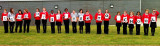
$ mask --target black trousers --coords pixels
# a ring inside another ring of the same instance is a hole
[[[84,33],[83,32],[84,21],[80,22],[79,23],[79,27],[80,33]]]
[[[26,24],[27,26],[27,33],[29,33],[29,29],[31,20],[24,20],[24,34],[26,31]]]
[[[50,25],[51,23],[51,33],[55,33],[55,22],[51,22]]]
[[[90,33],[90,24],[92,23],[85,23],[86,33]]]
[[[151,28],[151,32],[152,36],[154,36],[155,30],[155,28]]]
[[[4,31],[5,29],[4,33],[8,33],[8,21],[3,21],[4,27]]]
[[[69,20],[64,20],[65,30],[66,33],[69,33]]]
[[[123,23],[123,34],[127,34],[127,23]]]
[[[134,24],[129,24],[129,32],[131,36],[133,33]]]
[[[156,27],[157,29],[157,23],[156,22],[152,22],[150,23],[151,31],[152,36],[154,36],[155,30]]]
[[[144,26],[144,35],[148,35],[148,32],[149,24],[143,24]]]
[[[136,35],[140,35],[140,24],[136,24]]]
[[[108,27],[109,25],[109,21],[104,21],[104,33],[107,34],[108,34],[109,31]]]
[[[46,32],[47,26],[46,28],[47,24],[47,20],[42,20],[43,28],[43,33],[47,33]]]
[[[102,30],[101,32],[101,24],[103,23],[96,23],[97,25],[97,34],[101,34]]]
[[[40,20],[35,20],[36,30],[37,28],[37,33],[40,33]]]
[[[17,34],[17,29],[19,26],[19,33],[23,32],[22,31],[22,25],[23,21],[16,21],[16,26],[15,31]]]
[[[15,22],[9,22],[10,26],[10,33],[13,33],[14,25]]]
[[[120,34],[120,31],[121,23],[116,23],[117,30],[117,34]]]
[[[72,22],[72,27],[73,33],[77,33],[77,22]]]
[[[61,33],[61,22],[56,22],[57,27],[58,29],[58,33]]]

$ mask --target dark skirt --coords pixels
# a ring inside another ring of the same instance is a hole
[[[157,28],[157,26],[156,22],[151,22],[150,27],[153,28]]]
[[[56,22],[57,27],[58,26],[61,26],[62,25],[61,22]]]
[[[116,23],[116,25],[117,27],[121,27],[122,23]]]
[[[134,24],[129,24],[128,28],[134,28]]]

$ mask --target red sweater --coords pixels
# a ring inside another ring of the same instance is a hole
[[[31,13],[29,12],[27,13],[23,13],[23,19],[26,20],[31,20]],[[26,16],[28,13],[28,18],[25,18],[25,14]]]
[[[133,14],[133,16],[129,16],[128,19],[128,24],[135,24],[135,20],[136,22],[135,17]]]
[[[71,17],[69,12],[66,13],[65,11],[63,14],[64,19],[63,17],[64,20],[69,20],[70,18]],[[69,16],[66,18],[64,17]]]
[[[137,19],[141,19],[142,22],[141,15],[138,16],[135,16],[135,20],[137,23]]]
[[[15,17],[16,21],[22,21],[23,20],[23,16],[22,18],[23,14],[21,14],[17,13]]]
[[[109,21],[111,18],[111,16],[109,12],[108,15],[110,17],[106,17],[106,13],[104,13],[104,21]]]
[[[151,18],[152,19],[152,17],[155,17],[156,20],[154,21],[157,22],[157,17],[159,14],[159,12],[157,10],[155,14],[152,13],[150,16]],[[151,19],[151,23],[152,21]]]
[[[62,20],[63,16],[62,14],[56,14],[55,17],[57,22],[61,22],[62,24]]]
[[[8,18],[8,14],[9,13],[4,14],[6,13],[2,13],[1,19],[3,22],[3,16],[7,16],[7,17]],[[7,19],[7,21],[9,20]]]
[[[53,20],[55,23],[56,19],[55,14],[50,14],[49,18],[49,22],[51,22],[51,17],[53,17],[55,19]]]
[[[95,16],[96,23],[102,23],[104,17],[102,16],[104,16],[103,13],[98,14],[100,13],[96,13]],[[100,20],[98,20],[98,17],[100,17]]]
[[[146,14],[144,13],[142,17],[142,23],[145,24],[150,24],[150,15],[152,14]],[[149,21],[144,23],[144,20],[148,21],[147,20]]]
[[[121,16],[119,15],[119,17],[117,17],[118,15],[116,15],[114,19],[116,20],[116,23],[121,23]],[[118,20],[117,18],[118,18],[120,19]]]
[[[123,23],[127,23],[128,21],[128,16],[130,15],[126,14],[127,15],[122,14],[121,16],[121,20]],[[124,22],[124,18],[126,18],[125,21],[127,22]]]
[[[83,21],[84,19],[85,23],[91,23],[91,21],[93,18],[91,14],[84,14]]]
[[[42,20],[47,20],[49,15],[48,14],[47,10],[46,12],[41,12],[40,16],[41,20],[43,16],[42,15],[46,16],[44,17],[46,18]]]
[[[35,12],[34,15],[35,20],[40,20],[41,18],[40,17],[40,13],[39,11],[39,17],[38,15],[37,17]]]

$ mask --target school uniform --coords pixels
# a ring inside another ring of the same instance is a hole
[[[55,15],[56,19],[56,24],[58,29],[58,33],[61,33],[61,31],[62,19],[63,15],[61,14],[57,14]]]
[[[76,13],[72,14],[74,13],[71,13],[72,23],[72,27],[73,33],[77,33],[77,18],[78,14]]]
[[[97,34],[101,34],[102,30],[101,32],[101,26],[103,19],[103,13],[96,13],[95,16],[95,18],[97,26]]]
[[[148,30],[150,22],[150,14],[146,14],[144,13],[142,17],[142,22],[144,26],[144,35],[148,35]]]
[[[78,13],[79,21],[79,27],[80,33],[83,33],[83,29],[84,23],[83,19],[84,13]]]
[[[128,16],[130,15],[126,14],[122,14],[121,17],[123,19],[121,19],[123,26],[123,34],[127,34],[127,30],[128,20]]]
[[[17,29],[19,25],[19,33],[23,32],[22,31],[22,27],[23,19],[23,14],[21,14],[17,13],[15,17],[16,19],[16,25],[15,32],[17,32]]]
[[[10,33],[13,33],[14,26],[15,20],[15,14],[10,12],[8,14],[8,18],[11,20],[9,21],[10,27]]]
[[[40,16],[40,12],[35,12],[34,15],[36,28],[37,29],[37,33],[40,33],[40,25],[41,23],[40,18],[41,20]]]
[[[109,19],[110,21],[111,17],[110,13],[104,13],[104,33],[107,34],[109,33],[109,28],[108,30],[109,26],[108,28],[109,24]]]
[[[47,25],[48,13],[46,10],[45,12],[41,12],[41,14],[40,14],[43,26],[43,33],[46,33]]]
[[[84,17],[83,18],[85,22],[86,32],[86,33],[90,33],[90,26],[92,18],[93,18],[91,14],[84,14]]]
[[[56,20],[55,14],[50,14],[49,19],[49,21],[51,25],[51,33],[55,33],[55,18]]]
[[[121,23],[121,16],[120,15],[116,15],[114,19],[116,20],[116,24],[117,30],[117,34],[120,34],[120,28],[122,24]]]
[[[130,34],[131,36],[133,34],[133,30],[135,22],[135,16],[133,14],[131,17],[131,14],[128,18],[128,22],[129,26],[128,26]]]
[[[136,35],[140,35],[140,31],[141,21],[141,15],[137,15],[135,16],[136,20],[135,18],[136,22]]]
[[[65,32],[68,33],[69,33],[69,25],[70,13],[68,11],[67,13],[65,12],[64,11],[63,16],[65,28]]]
[[[26,31],[26,24],[27,26],[27,33],[29,33],[29,29],[31,20],[31,13],[29,12],[27,13],[23,13],[24,25],[24,34]]]
[[[4,29],[5,30],[4,33],[8,33],[8,18],[7,20],[8,16],[8,13],[2,13],[1,20],[3,21]]]
[[[151,30],[152,36],[154,36],[155,30],[156,27],[157,29],[157,17],[159,14],[159,12],[157,10],[156,13],[152,13],[150,16],[151,19],[149,20],[151,20],[150,23]]]

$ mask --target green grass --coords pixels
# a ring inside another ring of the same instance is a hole
[[[64,26],[62,26],[62,33],[60,34],[57,33],[57,29],[56,28],[56,32],[55,34],[51,34],[50,27],[49,25],[47,28],[47,32],[46,34],[42,33],[43,30],[41,26],[41,33],[36,33],[36,29],[35,26],[31,26],[30,29],[30,33],[12,33],[14,34],[8,33],[3,33],[4,31],[3,26],[0,26],[0,45],[160,45],[160,34],[159,30],[160,28],[159,26],[156,30],[155,36],[151,36],[151,32],[149,29],[149,36],[144,36],[143,33],[144,35],[143,31],[143,27],[141,27],[141,35],[135,35],[135,27],[134,30],[134,34],[132,35],[123,35],[122,32],[122,27],[121,30],[121,34],[118,35],[116,29],[116,27],[114,26],[110,26],[109,29],[109,34],[103,34],[105,33],[100,34],[96,34],[96,25],[92,25],[91,28],[91,33],[89,34],[85,34],[85,30],[83,34],[81,34],[80,35],[79,30],[77,31],[79,32],[75,34],[73,33],[72,32],[72,28],[70,25],[70,33],[68,34],[65,33]],[[102,32],[104,32],[103,29],[103,25],[102,28]],[[78,27],[76,28],[78,29]]]

